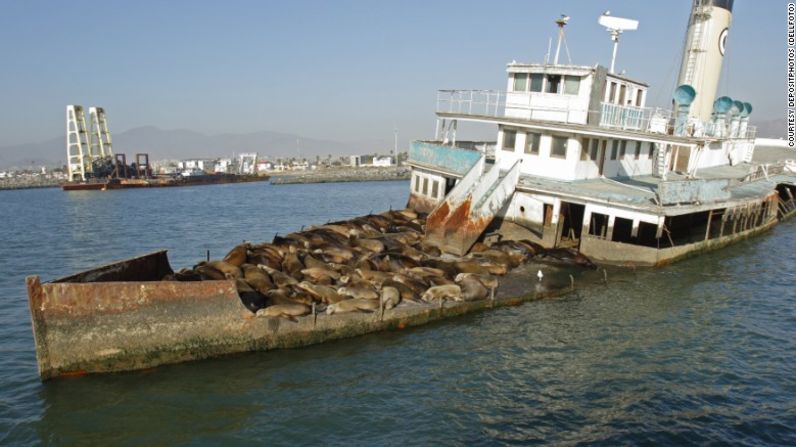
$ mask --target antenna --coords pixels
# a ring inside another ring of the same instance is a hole
[[[599,24],[605,27],[610,34],[613,42],[613,49],[610,69],[610,73],[614,73],[616,56],[618,47],[619,37],[624,31],[628,31],[637,30],[639,22],[636,20],[611,16],[609,11],[605,11],[598,20]]]
[[[555,21],[559,28],[558,41],[555,55],[553,63],[554,65],[558,64],[560,50],[562,41],[565,41],[564,28],[571,17],[561,14],[561,17]]]

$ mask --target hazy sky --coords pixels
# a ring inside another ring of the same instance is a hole
[[[65,104],[105,106],[113,133],[148,124],[168,129],[181,128],[213,133],[271,130],[336,140],[384,139],[391,142],[394,124],[400,129],[402,147],[408,140],[433,136],[435,90],[448,88],[505,89],[505,64],[510,61],[541,62],[556,28],[553,22],[562,12],[572,16],[566,38],[574,64],[610,64],[611,43],[608,34],[596,23],[600,13],[609,8],[613,15],[639,19],[639,30],[622,35],[616,68],[650,84],[650,105],[668,104],[676,79],[691,0],[641,1],[278,1],[59,1],[3,0],[0,4],[0,146],[44,140],[63,134]],[[766,120],[784,117],[786,2],[778,0],[735,0],[720,93],[753,103],[753,119]]]

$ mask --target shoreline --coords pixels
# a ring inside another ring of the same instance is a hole
[[[327,183],[382,181],[409,180],[412,171],[407,167],[400,167],[392,166],[390,167],[371,167],[349,168],[339,168],[310,171],[296,171],[269,173],[272,185]]]

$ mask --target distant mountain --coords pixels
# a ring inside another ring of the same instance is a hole
[[[786,138],[787,124],[785,117],[780,119],[757,122],[752,122],[751,124],[757,127],[757,137],[766,138]]]
[[[257,152],[261,156],[274,158],[284,156],[309,158],[357,154],[385,153],[391,146],[389,140],[365,140],[346,142],[308,138],[292,134],[267,131],[242,134],[229,134],[207,135],[192,130],[166,130],[151,126],[145,126],[112,135],[114,153],[126,153],[129,163],[136,153],[149,153],[150,160],[223,157],[242,152]],[[0,169],[15,167],[20,168],[29,168],[33,166],[60,166],[66,163],[65,137],[58,137],[45,141],[0,147]]]

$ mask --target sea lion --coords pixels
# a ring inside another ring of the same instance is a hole
[[[485,251],[490,249],[491,248],[487,245],[481,242],[476,242],[470,249],[470,253],[477,253]]]
[[[484,274],[489,273],[489,269],[480,263],[473,261],[469,261],[461,260],[453,263],[455,267],[458,272],[465,273],[473,273]]]
[[[295,317],[309,314],[312,310],[309,306],[301,304],[278,304],[266,307],[257,311],[256,314],[259,317],[270,317],[285,318],[295,322],[296,321]]]
[[[352,231],[354,229],[351,225],[337,224],[326,224],[317,228],[326,229],[332,231],[342,236],[346,237],[350,236]]]
[[[382,288],[380,295],[380,299],[386,311],[395,307],[399,304],[401,297],[399,290],[394,287],[387,286]]]
[[[245,242],[234,247],[223,259],[223,261],[229,264],[234,266],[239,267],[246,262],[247,258],[247,252],[251,246],[250,244]]]
[[[519,253],[512,251],[505,251],[494,249],[488,249],[473,255],[473,259],[484,259],[492,261],[494,263],[505,265],[510,268],[517,267],[525,258],[525,256]]]
[[[418,249],[424,253],[429,257],[436,258],[441,256],[441,252],[439,248],[424,241],[421,241],[418,245]]]
[[[400,253],[388,252],[386,259],[389,263],[391,271],[400,271],[406,269],[421,266],[418,262],[411,258]]]
[[[291,247],[288,254],[284,257],[282,265],[282,271],[293,277],[297,279],[301,279],[300,271],[305,268],[299,259],[295,248]]]
[[[224,280],[228,279],[227,275],[203,262],[195,266],[193,270],[199,275],[202,280]]]
[[[383,243],[377,239],[362,239],[352,236],[350,242],[352,246],[359,247],[363,248],[371,252],[378,253],[385,251],[385,247]]]
[[[273,245],[281,248],[285,248],[290,246],[294,246],[296,248],[306,248],[309,242],[304,238],[299,238],[292,234],[285,237],[281,237],[277,235],[274,236],[272,243]]]
[[[258,265],[257,267],[262,269],[266,271],[270,276],[273,282],[276,286],[280,288],[284,288],[288,286],[298,284],[298,281],[294,278],[278,270],[269,267],[264,265]]]
[[[455,264],[455,263],[446,261],[439,259],[426,259],[420,262],[422,266],[431,267],[441,270],[445,272],[445,276],[451,278],[455,277],[460,272]]]
[[[458,283],[462,281],[464,278],[471,277],[477,279],[483,285],[488,289],[496,289],[499,285],[498,279],[490,275],[481,275],[470,273],[460,273],[455,277],[454,281]]]
[[[309,253],[304,253],[302,261],[306,268],[315,268],[317,267],[322,268],[326,268],[327,263],[319,260],[314,257]]]
[[[421,279],[407,274],[394,274],[392,279],[396,281],[406,285],[419,295],[426,289],[428,288],[429,284]]]
[[[309,279],[317,283],[331,284],[334,281],[338,280],[341,276],[338,272],[325,267],[315,267],[313,268],[306,268],[301,270],[300,272],[305,279]]]
[[[240,268],[236,266],[221,260],[216,260],[205,263],[209,266],[225,274],[225,275],[234,279],[240,278],[242,275]]]
[[[350,296],[354,298],[371,299],[379,299],[379,294],[374,289],[358,286],[352,287],[344,286],[337,289],[337,292],[342,295],[346,295]]]
[[[430,285],[435,286],[448,285],[452,284],[456,284],[455,282],[442,276],[430,276],[432,277],[428,277],[428,282],[429,280]]]
[[[254,313],[267,306],[267,298],[263,295],[259,293],[253,288],[243,279],[236,279],[236,288],[241,301],[247,309]]]
[[[253,288],[259,293],[264,294],[275,287],[275,286],[266,272],[254,265],[248,264],[244,264],[240,266],[243,273],[243,279]]]
[[[430,302],[442,299],[449,299],[455,301],[462,301],[462,291],[460,286],[454,284],[452,285],[444,285],[432,287],[425,291],[421,297],[422,301]]]
[[[322,302],[328,304],[332,304],[348,298],[337,293],[334,288],[322,285],[313,284],[307,281],[303,281],[294,287],[304,290],[308,294],[318,299]]]
[[[411,220],[414,220],[418,218],[418,213],[413,210],[407,208],[399,211],[397,212]]]
[[[509,266],[505,264],[487,261],[483,261],[478,263],[490,274],[502,276],[507,274],[509,270]],[[472,273],[477,273],[476,271]]]
[[[461,296],[463,301],[472,301],[486,298],[489,292],[485,286],[474,276],[464,276],[461,280],[457,282],[461,288]]]
[[[392,278],[392,273],[371,270],[367,270],[357,269],[356,271],[359,276],[365,280],[369,281],[377,287],[380,287],[382,283],[387,280]]]
[[[175,280],[180,281],[201,281],[202,279],[201,275],[192,269],[184,268],[174,273]]]
[[[348,263],[354,256],[352,251],[340,247],[330,246],[323,248],[316,248],[312,253],[320,256],[328,262],[343,264]]]
[[[379,299],[352,298],[327,306],[326,313],[330,315],[337,313],[343,313],[360,311],[363,312],[372,312],[379,309]]]
[[[283,256],[277,251],[272,252],[263,250],[264,251],[256,250],[249,254],[248,259],[249,263],[256,265],[260,265],[260,264],[269,266],[271,268],[277,269],[281,269],[282,262]]]
[[[304,293],[300,293],[298,294],[294,293],[292,289],[273,289],[265,293],[270,305],[277,304],[295,304],[297,303],[311,306],[314,300]]]
[[[383,288],[388,287],[394,288],[399,291],[402,301],[419,302],[419,294],[410,287],[403,283],[396,281],[393,279],[389,279],[384,281],[382,285]]]
[[[407,272],[414,275],[426,278],[434,276],[437,277],[446,277],[446,272],[440,269],[429,267],[418,266],[408,269]]]
[[[541,256],[540,260],[556,264],[575,265],[592,269],[597,269],[597,266],[587,257],[576,250],[571,248],[553,248],[545,251]]]

